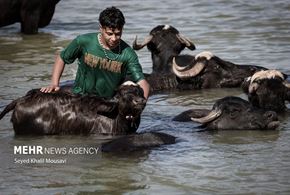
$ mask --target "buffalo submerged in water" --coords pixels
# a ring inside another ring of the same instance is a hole
[[[136,51],[146,46],[151,53],[151,56],[153,65],[151,74],[147,74],[147,79],[151,86],[152,91],[171,89],[180,89],[184,90],[208,88],[225,88],[240,87],[245,78],[250,76],[260,70],[266,70],[266,68],[252,65],[238,65],[215,56],[212,52],[206,51],[196,55],[197,56],[187,55],[178,55],[186,48],[194,50],[195,46],[190,39],[179,33],[179,31],[173,27],[168,25],[159,25],[151,30],[150,35],[146,37],[142,43],[138,43],[137,36],[133,43],[133,47]]]
[[[101,147],[103,152],[121,152],[148,149],[166,144],[172,144],[176,142],[176,137],[160,132],[156,132],[136,133],[139,126],[142,112],[145,107],[146,102],[142,88],[137,84],[130,82],[126,82],[120,86],[114,99],[110,100],[88,95],[76,95],[71,93],[68,88],[63,88],[59,91],[54,93],[43,93],[36,89],[29,91],[26,95],[11,102],[0,114],[0,120],[10,111],[13,110],[11,119],[16,135],[63,135],[72,134],[77,135],[100,134],[120,136],[110,141],[103,143]]]
[[[16,135],[48,135],[71,134],[96,134],[96,133],[112,135],[121,135],[135,133],[139,126],[141,114],[146,104],[142,88],[136,84],[131,82],[126,82],[119,88],[114,99],[113,100],[109,100],[90,95],[84,95],[74,94],[64,91],[60,91],[53,93],[43,93],[36,89],[29,91],[25,96],[13,101],[4,109],[0,115],[0,120],[7,113],[13,109],[11,120]]]
[[[279,113],[284,113],[287,109],[285,102],[290,100],[290,83],[286,80],[288,76],[277,70],[266,70],[264,71],[260,71],[249,77],[243,82],[242,87],[243,91],[247,94],[250,102],[253,106],[258,108],[275,111]]]
[[[276,129],[279,125],[279,121],[276,112],[272,111],[267,111],[260,109],[255,108],[247,101],[238,97],[230,96],[219,99],[216,101],[211,110],[203,109],[192,109],[185,111],[173,118],[174,121],[178,121],[182,122],[193,121],[201,124],[205,130],[263,130]]]

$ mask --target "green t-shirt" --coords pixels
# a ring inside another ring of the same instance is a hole
[[[120,42],[120,47],[118,46],[112,50],[106,50],[104,51],[98,40],[98,33],[88,33],[77,37],[62,51],[60,55],[65,64],[71,64],[78,58],[78,68],[73,89],[73,93],[86,94],[94,94],[101,97],[112,97],[118,86],[124,81],[125,77],[129,77],[133,82],[137,82],[145,78],[136,53],[129,45],[122,40]]]

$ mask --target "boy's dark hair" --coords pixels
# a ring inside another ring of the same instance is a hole
[[[125,23],[125,19],[123,13],[117,8],[113,6],[108,8],[107,8],[100,13],[99,18],[99,22],[102,27],[108,27],[114,29],[122,29]]]

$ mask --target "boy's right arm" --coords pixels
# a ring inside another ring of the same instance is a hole
[[[60,89],[59,85],[59,81],[61,76],[64,69],[65,64],[60,55],[57,55],[53,68],[52,74],[51,83],[50,85],[46,87],[42,87],[40,90],[41,92],[48,93],[55,91],[58,91]]]

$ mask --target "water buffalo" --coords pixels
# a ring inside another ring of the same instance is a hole
[[[1,13],[0,14],[0,27],[6,26],[12,24],[19,22],[21,23],[21,32],[27,34],[34,34],[38,32],[38,28],[41,28],[49,25],[54,13],[56,4],[61,0],[0,0]]]
[[[178,30],[171,26],[167,25],[160,25],[151,30],[150,35],[144,39],[143,43],[139,44],[137,42],[137,35],[133,43],[133,49],[137,50],[142,49],[145,45],[150,50],[152,58],[153,64],[153,73],[169,73],[172,68],[172,61],[173,57],[179,55],[181,51],[185,49],[185,47],[191,50],[195,50],[195,45],[188,38],[181,34],[180,34]]]
[[[279,71],[275,70],[266,70],[264,71],[260,71],[249,77],[243,82],[242,87],[243,91],[248,95],[248,98],[251,104],[256,107],[261,108],[268,110],[272,110],[280,113],[285,111],[287,108],[284,101],[290,101],[290,84],[286,81],[287,76]]]
[[[0,115],[0,120],[7,113],[13,109],[11,120],[16,135],[48,135],[71,134],[96,134],[96,133],[112,135],[123,135],[136,132],[140,122],[140,116],[145,106],[146,102],[144,97],[142,88],[136,84],[131,82],[126,82],[120,86],[113,101],[100,98],[95,96],[85,95],[74,95],[63,91],[52,93],[43,93],[36,89],[29,91],[25,96],[13,101],[4,109]]]
[[[240,87],[244,79],[249,76],[260,70],[265,70],[266,68],[250,65],[238,65],[224,60],[214,55],[210,52],[202,52],[196,56],[188,55],[179,55],[182,50],[186,47],[194,51],[195,47],[194,44],[186,37],[180,34],[174,27],[167,25],[159,25],[152,30],[149,36],[144,39],[143,43],[137,43],[137,36],[133,43],[133,49],[138,50],[146,46],[151,53],[153,68],[152,74],[147,75],[147,79],[150,84],[153,91],[176,88],[183,89],[219,88],[228,87]]]
[[[172,144],[176,143],[177,138],[171,135],[159,132],[147,132],[145,133],[133,134],[121,137],[108,142],[102,144],[101,148],[102,152],[129,152],[143,150],[149,149],[153,147],[158,147],[162,145],[168,144]]]
[[[188,110],[180,114],[173,118],[174,121],[178,121],[182,122],[191,121],[201,123],[203,127],[207,130],[259,130],[276,129],[279,125],[279,123],[276,112],[272,111],[266,111],[261,109],[257,109],[252,106],[249,102],[238,97],[229,96],[221,99],[217,100],[213,106],[212,110],[200,109],[194,109]]]

